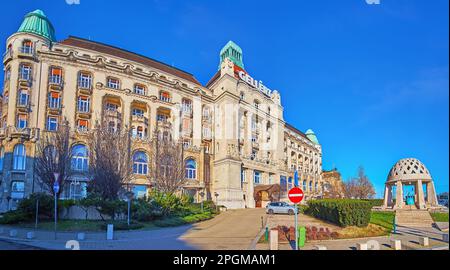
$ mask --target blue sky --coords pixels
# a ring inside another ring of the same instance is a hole
[[[216,1],[134,0],[122,1],[80,0],[80,5],[68,5],[65,0],[15,0],[2,2],[2,8],[0,40],[6,41],[7,37],[16,31],[26,13],[38,8],[42,9],[53,22],[58,40],[74,35],[117,46],[157,59],[192,73],[204,84],[217,72],[220,48],[229,40],[234,40],[243,50],[246,70],[254,77],[263,81],[269,88],[281,91],[286,120],[303,131],[312,127],[323,147],[324,169],[339,168],[345,180],[356,174],[358,165],[364,166],[370,179],[374,182],[378,195],[382,195],[384,182],[391,166],[400,158],[415,157],[425,163],[434,178],[438,192],[448,191],[449,175],[449,54],[449,26],[448,0],[381,0],[379,5],[367,5],[365,0],[252,1]],[[0,49],[6,49],[3,42]]]

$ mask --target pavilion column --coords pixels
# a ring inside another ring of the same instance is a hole
[[[431,181],[427,183],[427,201],[430,206],[437,206],[438,204],[437,198],[433,181]]]
[[[396,186],[396,208],[402,208],[403,206],[403,190],[402,183],[401,181],[397,181]]]
[[[416,183],[416,191],[419,208],[420,209],[426,209],[425,199],[424,197],[424,193],[423,189],[422,180],[418,180]]]
[[[392,198],[392,185],[387,183],[386,183],[385,187],[384,198],[384,203],[383,208],[386,208],[390,206]]]

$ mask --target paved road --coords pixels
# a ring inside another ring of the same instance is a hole
[[[23,245],[15,243],[3,241],[0,240],[0,250],[39,250],[39,248],[31,247],[32,246]]]
[[[179,238],[184,242],[199,249],[214,250],[245,250],[249,248],[261,228],[261,217],[265,217],[265,209],[242,209],[238,210],[230,210],[223,213],[214,219],[196,224]]]

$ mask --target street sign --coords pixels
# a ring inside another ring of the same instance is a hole
[[[295,170],[294,175],[294,186],[297,187],[299,186],[299,181],[298,172],[299,171]]]
[[[288,194],[288,197],[292,203],[296,204],[300,203],[303,199],[304,198],[304,194],[302,190],[300,188],[296,187],[295,187],[291,189]]]
[[[56,195],[58,193],[60,188],[59,185],[59,176],[60,174],[58,173],[54,173],[55,181],[53,186],[53,190]]]

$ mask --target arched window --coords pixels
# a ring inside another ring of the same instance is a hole
[[[309,191],[312,192],[313,191],[312,186],[312,181],[310,181],[309,184]]]
[[[2,147],[4,146],[0,147],[0,171],[3,171],[4,155],[4,147]]]
[[[88,170],[88,162],[89,160],[87,147],[86,146],[81,144],[77,144],[72,147],[72,160],[71,164],[72,170],[76,171],[85,172]]]
[[[185,177],[188,179],[196,179],[196,161],[193,159],[187,159],[185,163]]]
[[[136,174],[143,175],[147,175],[148,173],[148,158],[146,153],[142,151],[137,151],[133,156],[133,173]]]
[[[18,144],[14,147],[13,158],[13,170],[25,170],[26,162],[26,153],[25,146],[22,144]]]
[[[305,180],[304,179],[303,183],[302,187],[303,185],[303,190],[306,191],[307,185],[307,181]]]

